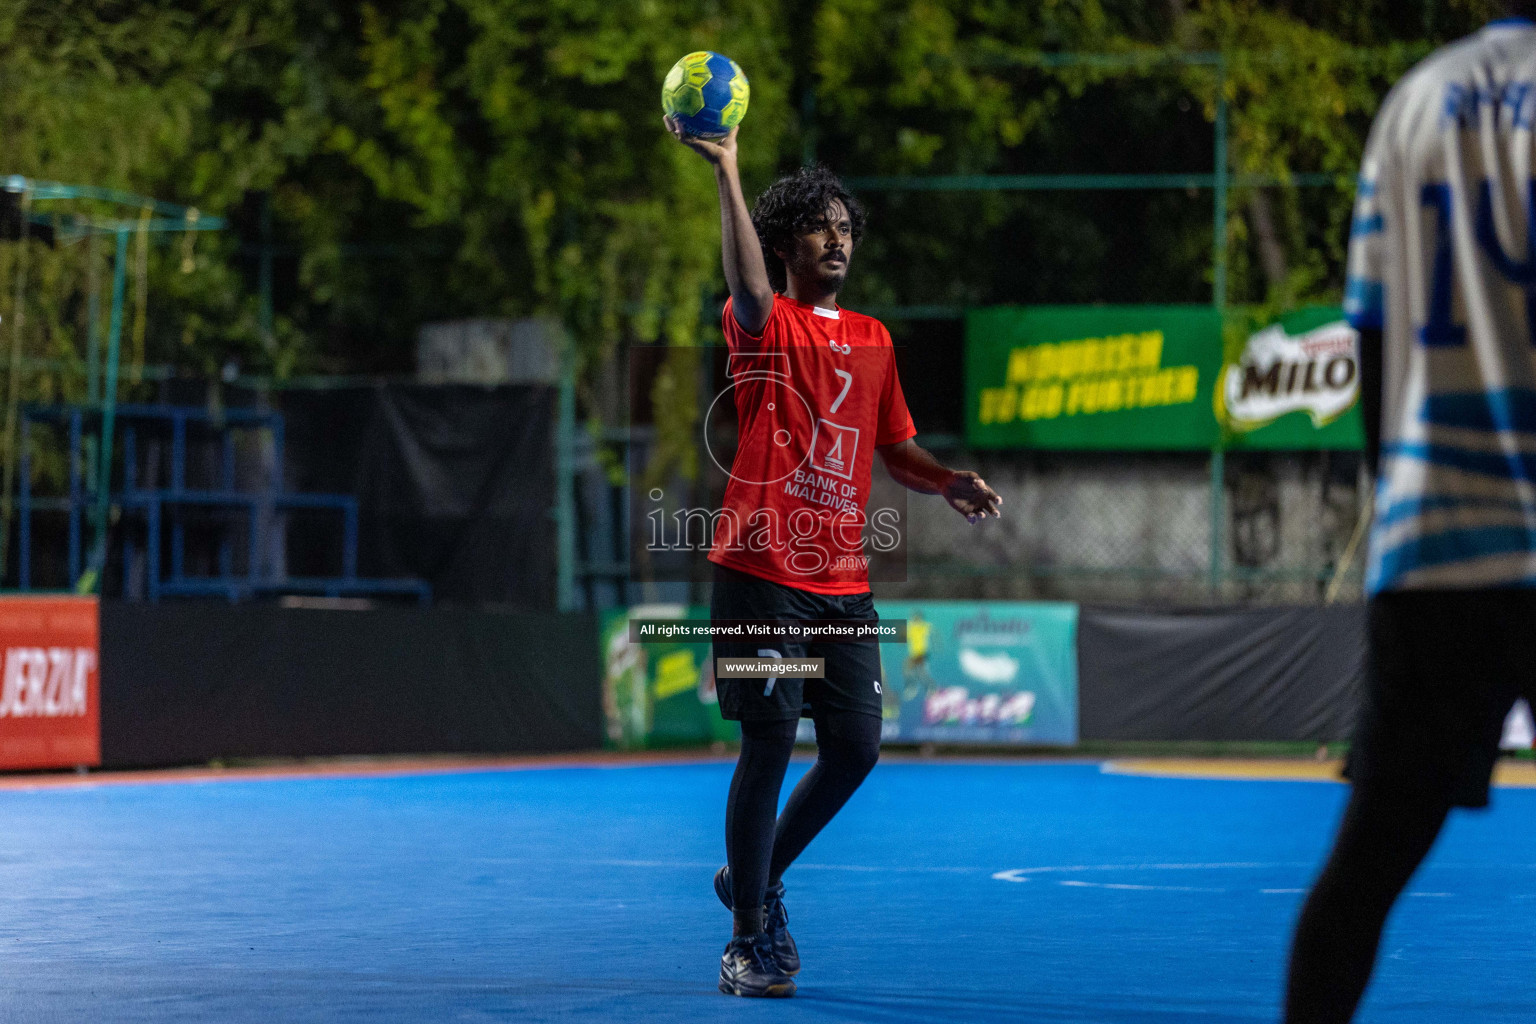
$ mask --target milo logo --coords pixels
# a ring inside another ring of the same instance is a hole
[[[1334,420],[1355,404],[1359,394],[1359,340],[1357,332],[1342,320],[1293,336],[1280,325],[1271,326],[1249,337],[1238,363],[1226,365],[1217,395],[1218,413],[1223,412],[1232,429],[1243,431],[1259,428],[1287,413],[1307,411],[1317,429]]]

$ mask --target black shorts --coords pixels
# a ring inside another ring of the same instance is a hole
[[[883,679],[878,643],[871,641],[812,641],[804,643],[732,641],[715,641],[712,650],[715,658],[824,658],[824,679],[726,679],[715,673],[721,715],[727,720],[782,721],[810,717],[820,708],[868,713],[878,718],[882,712]],[[790,587],[716,565],[711,608],[711,621],[752,620],[823,620],[878,621],[871,594],[822,595]]]
[[[1370,601],[1366,697],[1346,773],[1357,786],[1384,787],[1394,793],[1424,792],[1463,807],[1485,807],[1505,719],[1516,699],[1536,694],[1536,590],[1488,589],[1461,591],[1406,591],[1382,593]]]

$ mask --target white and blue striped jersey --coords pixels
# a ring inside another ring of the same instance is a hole
[[[1367,577],[1367,591],[1536,586],[1536,143],[1536,23],[1509,18],[1434,53],[1406,76],[1388,96],[1373,126],[1362,165],[1350,245],[1346,313],[1356,328],[1383,331],[1382,450]]]

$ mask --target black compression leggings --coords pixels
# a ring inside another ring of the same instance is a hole
[[[1343,1024],[1351,1019],[1373,971],[1380,939],[1389,911],[1417,868],[1431,848],[1451,808],[1448,800],[1400,793],[1364,792],[1357,786],[1348,805],[1332,853],[1303,908],[1292,947],[1285,1011],[1285,1024]]]
[[[783,873],[847,801],[878,761],[881,724],[879,717],[858,712],[828,711],[815,715],[818,758],[790,795],[782,815],[774,822],[780,791],[792,752],[798,722],[742,722],[742,748],[729,793],[726,820],[727,857],[731,870],[733,904],[738,908],[760,908],[767,885],[780,879]]]

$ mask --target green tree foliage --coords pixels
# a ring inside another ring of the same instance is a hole
[[[1492,14],[1492,3],[1321,3],[1220,0],[1123,3],[1090,0],[1029,5],[981,2],[830,0],[820,6],[816,69],[821,109],[836,113],[822,133],[822,154],[839,168],[862,174],[1207,173],[1213,168],[1218,89],[1229,107],[1231,172],[1285,178],[1298,172],[1336,175],[1334,189],[1263,188],[1234,191],[1227,229],[1233,301],[1286,303],[1337,297],[1355,171],[1366,129],[1385,89],[1433,46],[1474,29]],[[857,297],[876,303],[1203,301],[1210,297],[1211,217],[1210,193],[894,193],[875,196],[879,225],[867,253],[880,264],[876,275],[861,267]],[[1064,65],[1050,59],[1063,50],[1103,54],[1116,60]],[[1207,63],[1179,64],[1177,54],[1225,54],[1224,73]]]
[[[236,230],[202,246],[191,280],[176,280],[174,258],[155,259],[148,358],[208,372],[233,357],[257,372],[403,370],[410,366],[414,330],[421,321],[465,315],[555,315],[567,325],[588,370],[608,360],[621,342],[691,344],[700,338],[702,302],[719,277],[714,184],[700,164],[659,129],[658,82],[681,53],[706,46],[727,50],[753,70],[755,103],[745,170],[753,181],[766,184],[778,162],[779,139],[788,123],[780,29],[771,9],[752,2],[722,2],[702,19],[691,4],[429,0],[423,3],[160,1],[133,5],[78,2],[13,4],[0,31],[0,66],[12,98],[3,111],[9,173],[130,189],[232,216]],[[26,353],[80,358],[87,261],[82,246],[50,255],[33,246],[29,301],[35,308]],[[274,338],[261,337],[253,289],[264,203],[275,221],[278,319]],[[658,384],[682,400],[694,375],[681,366],[667,369]],[[0,281],[12,281],[19,246],[6,246]],[[691,411],[694,402],[674,400],[665,407]]]
[[[207,69],[221,57],[218,34],[196,32],[187,13],[150,7],[119,19],[104,15],[101,5],[66,0],[48,4],[9,4],[0,9],[0,89],[8,99],[0,108],[0,138],[4,138],[5,173],[123,187],[148,182],[167,185],[165,169],[184,165],[210,111]],[[25,266],[25,354],[79,364],[91,276],[103,272],[107,246],[94,250],[83,241],[53,252],[36,243],[0,245],[0,303],[9,335],[20,319],[14,302]],[[239,337],[241,294],[218,259],[203,259],[198,285],[185,307],[181,321],[212,323],[219,345],[227,345]],[[79,398],[84,386],[80,375],[44,375],[30,381],[34,397],[48,397],[58,391]],[[183,182],[167,198],[191,192]],[[138,211],[120,210],[115,214],[131,219]],[[31,212],[46,213],[53,207],[36,206]]]
[[[1,172],[129,189],[230,217],[231,231],[197,240],[190,267],[178,240],[152,250],[144,359],[211,373],[231,359],[256,373],[405,371],[420,322],[460,316],[557,316],[575,340],[588,409],[614,414],[605,371],[626,344],[689,346],[714,335],[720,287],[716,201],[707,167],[660,131],[657,87],[680,54],[703,47],[729,53],[748,71],[754,92],[741,143],[749,192],[812,153],[846,175],[1209,171],[1218,88],[1231,108],[1233,171],[1258,174],[1335,173],[1338,188],[1236,192],[1227,232],[1234,301],[1286,303],[1337,297],[1353,174],[1365,128],[1385,88],[1430,47],[1474,29],[1492,13],[1490,0],[793,0],[411,0],[113,0],[19,0],[0,8]],[[874,218],[849,291],[850,304],[1205,300],[1209,295],[1211,223],[1208,193],[950,193],[890,191],[867,194]],[[79,363],[89,278],[106,270],[106,254],[79,243],[44,252],[35,242],[29,256],[26,355]],[[659,374],[663,433],[686,431],[696,410],[685,355]],[[255,268],[263,243],[275,254],[277,322],[267,337],[258,318]],[[1048,55],[1071,51],[1140,56],[1139,67],[1054,66]],[[0,312],[10,317],[20,246],[0,244]],[[79,394],[75,376],[32,375],[29,395]],[[1226,75],[1168,60],[1168,54],[1223,51]]]

